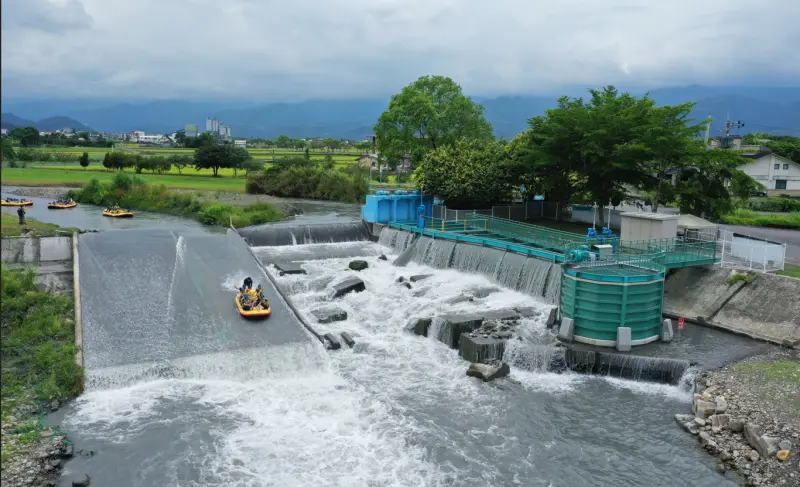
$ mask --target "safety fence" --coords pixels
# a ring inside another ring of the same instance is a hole
[[[761,272],[772,272],[784,270],[785,264],[786,244],[770,241],[725,230],[721,232],[719,243],[721,266],[728,268],[743,269]]]

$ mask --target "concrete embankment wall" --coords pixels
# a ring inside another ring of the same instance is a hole
[[[772,274],[750,273],[746,280],[734,278],[740,271],[715,267],[711,268],[688,268],[676,270],[668,276],[665,285],[664,314],[674,318],[683,317],[687,320],[720,328],[785,346],[800,348],[800,280]]]
[[[11,237],[3,238],[0,244],[0,259],[11,269],[18,269],[32,266],[36,268],[36,284],[39,289],[50,289],[56,292],[71,292],[73,288],[73,237],[69,236],[61,237]]]

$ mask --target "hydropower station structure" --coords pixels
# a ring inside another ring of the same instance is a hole
[[[444,242],[445,251],[437,256],[434,267],[455,267],[470,271],[463,255],[482,251],[484,262],[472,262],[473,268],[496,273],[505,267],[503,283],[513,289],[549,297],[558,305],[559,337],[564,340],[628,351],[631,346],[643,345],[660,339],[672,339],[671,322],[662,321],[665,276],[670,269],[695,266],[705,266],[720,263],[716,240],[699,236],[677,236],[677,215],[636,212],[623,213],[621,233],[617,235],[604,227],[600,233],[590,227],[586,235],[552,229],[475,212],[457,212],[455,219],[433,217],[433,197],[413,192],[396,191],[392,194],[380,191],[367,197],[361,216],[374,233],[397,231],[405,233],[403,237],[393,236],[382,240],[404,254],[429,252],[434,242]],[[532,289],[531,278],[525,279],[526,268],[550,265],[545,284]]]

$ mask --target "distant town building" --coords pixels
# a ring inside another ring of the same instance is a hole
[[[220,124],[219,120],[210,118],[207,118],[206,123],[206,130],[204,131],[217,135],[219,134]]]
[[[247,141],[245,140],[235,140],[234,143],[235,147],[240,148],[246,148],[247,146]]]
[[[197,137],[199,133],[198,126],[199,125],[193,124],[186,124],[185,127],[184,132],[186,137]]]
[[[8,129],[3,128],[1,129],[0,130],[0,136],[5,137],[7,137],[9,132]]]

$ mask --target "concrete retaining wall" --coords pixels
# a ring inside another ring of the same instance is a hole
[[[0,243],[0,260],[11,269],[18,269],[32,266],[36,268],[36,286],[41,290],[50,289],[56,292],[72,292],[74,287],[73,276],[73,237],[44,237],[40,238],[26,237],[4,237]]]
[[[702,268],[687,268],[678,270],[668,276],[665,284],[664,315],[675,318],[683,317],[689,321],[705,324],[785,346],[800,348],[800,280],[771,274],[751,273],[751,282],[731,279],[738,271],[716,267],[712,269]]]

